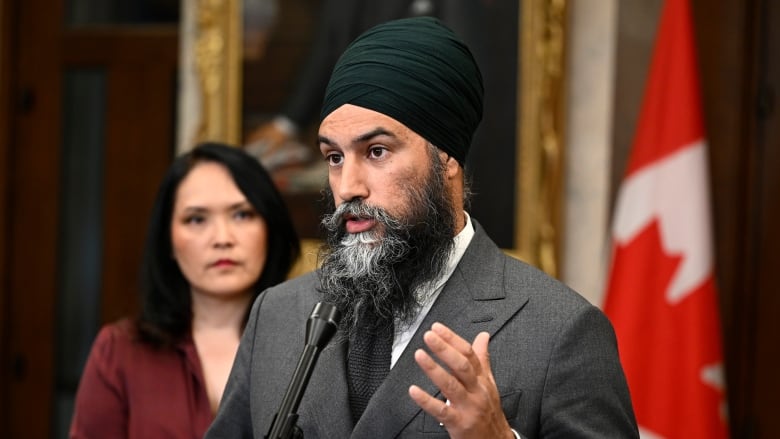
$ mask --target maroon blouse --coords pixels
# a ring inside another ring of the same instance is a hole
[[[79,384],[70,432],[70,438],[126,438],[130,439],[175,438],[202,438],[213,419],[206,391],[201,364],[191,337],[166,350],[155,349],[137,340],[135,326],[131,321],[125,319],[101,329],[94,343]]]

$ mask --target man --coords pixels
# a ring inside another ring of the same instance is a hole
[[[322,352],[298,410],[298,425],[306,438],[452,437],[457,438],[639,437],[612,329],[604,315],[575,292],[534,268],[505,255],[464,210],[468,194],[463,167],[474,130],[482,117],[482,77],[467,47],[436,19],[417,17],[389,22],[367,31],[349,46],[335,67],[324,99],[318,145],[329,167],[329,185],[333,211],[322,220],[327,234],[321,269],[265,291],[253,306],[218,414],[207,438],[264,437],[272,423],[303,347],[305,322],[316,301],[328,301],[344,314],[334,342]]]

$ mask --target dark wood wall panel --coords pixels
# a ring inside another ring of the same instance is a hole
[[[780,254],[777,249],[780,242],[780,122],[776,99],[780,88],[780,5],[774,0],[758,0],[752,12],[757,32],[757,71],[755,77],[754,96],[751,100],[755,143],[751,145],[754,150],[752,168],[756,172],[750,179],[755,208],[750,214],[755,228],[750,245],[751,257],[747,258],[753,271],[750,295],[755,293],[755,351],[752,357],[755,395],[753,401],[756,437],[776,437],[780,435],[780,383],[777,370],[780,363],[780,343],[777,338],[780,331],[780,289],[778,277]]]
[[[87,65],[94,63],[106,66],[108,79],[107,114],[104,187],[104,208],[103,265],[101,317],[104,323],[135,314],[139,307],[139,271],[148,220],[158,185],[174,154],[174,118],[178,47],[178,33],[174,25],[166,29],[133,35],[114,32],[101,36],[88,36],[78,40],[104,42],[94,47],[84,44],[84,50],[79,50],[80,43],[75,43],[73,54],[81,54],[78,63]],[[123,48],[116,52],[118,46]]]
[[[8,243],[6,231],[9,223],[10,165],[10,151],[11,127],[10,120],[12,113],[11,83],[12,37],[11,2],[0,2],[0,213],[0,268],[0,395],[7,394],[7,379],[8,373],[7,362],[2,360],[8,357],[7,350],[7,327],[9,309],[7,305],[7,295],[1,292],[8,290],[8,272],[6,268],[8,257]],[[0,398],[0,423],[4,423],[4,414],[9,408],[4,398]]]
[[[716,272],[720,292],[731,424],[732,432],[745,432],[752,399],[751,368],[748,358],[755,335],[750,326],[750,315],[755,297],[749,294],[741,294],[746,280],[746,267],[741,262],[746,251],[745,231],[748,223],[748,185],[747,180],[750,158],[746,151],[746,127],[750,118],[748,110],[749,100],[747,89],[752,72],[750,48],[753,42],[748,27],[749,11],[745,3],[717,0],[707,1],[695,0],[693,4],[705,120],[709,146],[716,257]]]
[[[149,213],[158,184],[173,155],[178,54],[178,25],[139,27],[99,27],[76,30],[63,26],[63,2],[45,0],[3,1],[3,11],[13,5],[14,14],[8,18],[15,26],[2,29],[1,37],[13,36],[13,49],[9,55],[0,52],[2,62],[0,86],[15,97],[8,108],[3,94],[0,104],[11,122],[0,124],[0,134],[5,141],[0,151],[0,170],[10,171],[0,175],[5,198],[0,197],[4,213],[2,236],[3,278],[0,303],[2,361],[0,397],[0,438],[44,438],[61,435],[53,421],[56,362],[55,325],[57,319],[61,178],[63,131],[63,75],[70,69],[97,69],[106,72],[106,126],[93,128],[105,133],[105,166],[102,172],[103,209],[102,266],[101,324],[132,313],[138,305],[138,272]]]
[[[19,97],[12,119],[15,133],[14,142],[10,146],[13,164],[10,179],[8,242],[10,259],[6,263],[9,278],[7,294],[8,318],[5,325],[9,339],[7,356],[3,358],[8,368],[8,391],[0,396],[5,399],[6,408],[0,416],[5,416],[2,435],[11,438],[41,438],[50,436],[49,423],[53,384],[52,364],[54,359],[52,341],[54,326],[57,262],[57,228],[60,167],[59,151],[61,122],[59,100],[62,82],[52,80],[52,72],[59,72],[60,52],[59,42],[61,3],[44,0],[25,0],[24,7],[17,2],[18,14],[13,17],[19,31],[13,74],[17,79],[15,92]],[[29,418],[29,413],[38,413],[43,422]]]

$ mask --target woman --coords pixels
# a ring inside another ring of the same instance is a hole
[[[299,252],[299,242],[285,205],[267,173],[257,161],[239,149],[219,144],[209,143],[200,145],[174,161],[162,183],[152,212],[142,269],[143,302],[140,316],[134,320],[125,319],[104,327],[96,338],[79,385],[70,432],[70,438],[201,438],[211,422],[224,389],[251,303],[261,291],[284,280]]]

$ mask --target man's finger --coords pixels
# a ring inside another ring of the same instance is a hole
[[[474,352],[480,363],[483,370],[490,370],[490,361],[488,348],[490,336],[487,332],[480,332],[476,337],[472,346]]]
[[[427,331],[423,337],[426,344],[431,351],[458,379],[462,381],[464,385],[469,386],[474,383],[477,371],[481,367],[470,346],[466,355],[445,340],[438,333],[431,331]]]
[[[416,385],[411,385],[408,392],[410,396],[415,402],[420,407],[427,413],[433,417],[443,426],[447,425],[450,420],[448,417],[450,415],[449,406],[444,402],[433,397]]]
[[[467,358],[476,374],[479,375],[481,372],[481,364],[480,362],[474,353],[471,344],[446,326],[437,322],[432,325],[432,330],[451,345],[459,352]]]
[[[431,331],[435,333],[461,353],[465,355],[471,352],[471,344],[449,328],[443,324],[436,321],[431,327]]]
[[[457,400],[464,392],[464,384],[451,374],[435,361],[431,357],[428,353],[419,348],[415,353],[415,360],[420,367],[436,387],[438,387],[445,397],[452,400]]]

